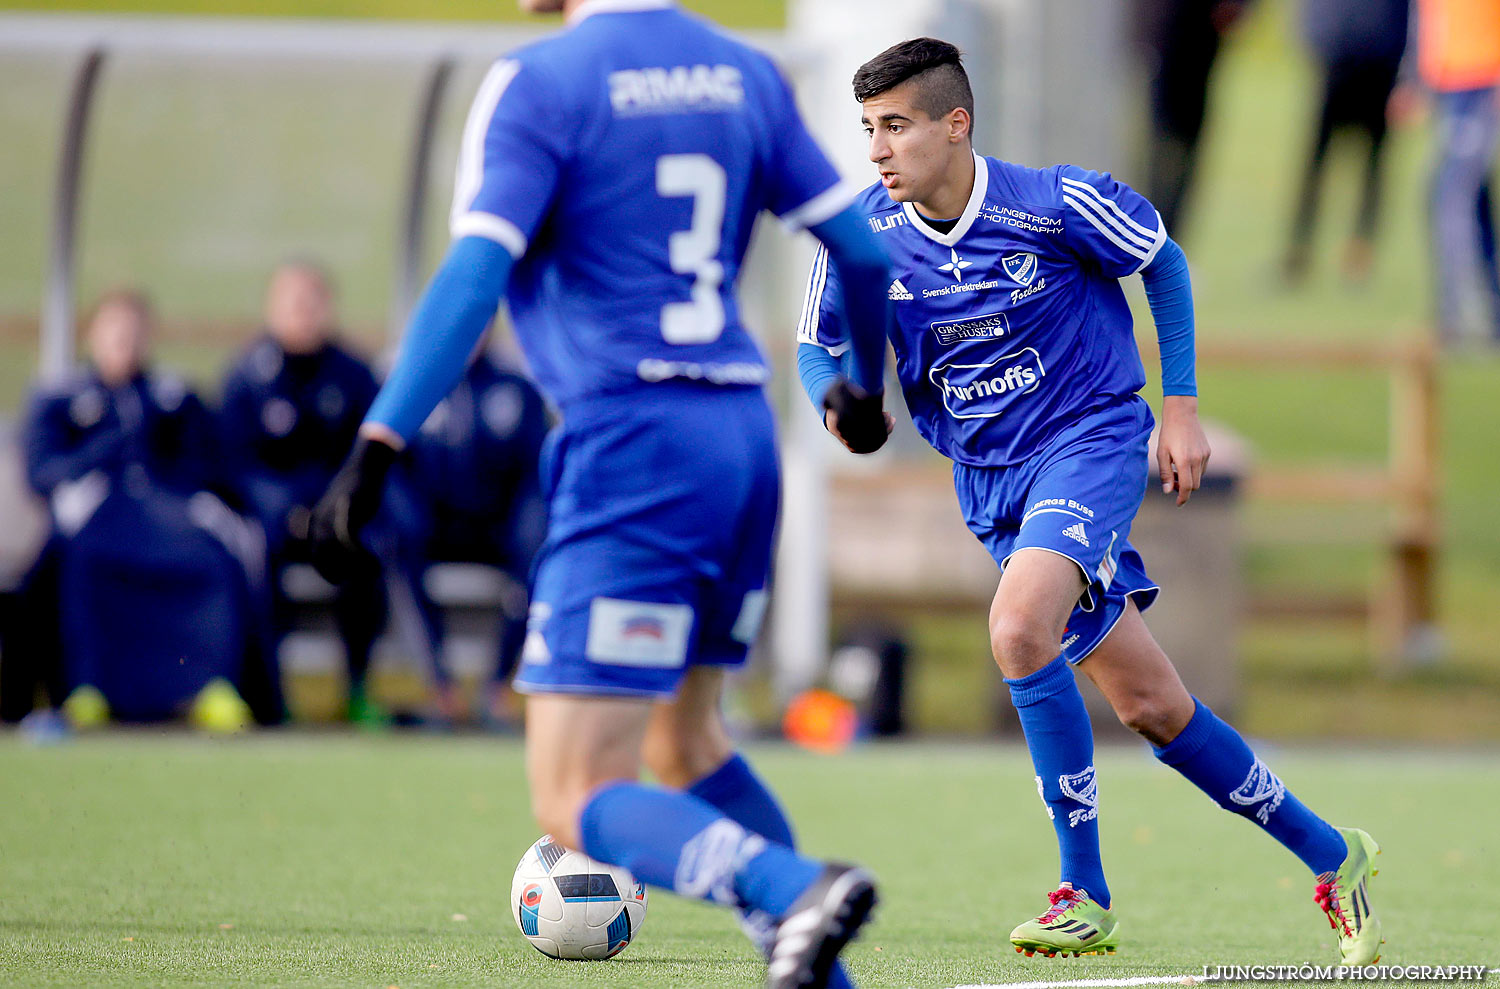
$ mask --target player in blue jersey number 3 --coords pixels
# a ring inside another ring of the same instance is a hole
[[[1047,955],[1113,952],[1118,944],[1117,922],[1100,857],[1092,731],[1070,664],[1080,664],[1125,723],[1152,743],[1156,755],[1225,807],[1262,828],[1302,860],[1316,877],[1315,898],[1336,931],[1345,964],[1364,965],[1378,957],[1382,936],[1367,895],[1376,845],[1362,830],[1333,828],[1299,801],[1231,728],[1190,695],[1140,617],[1158,593],[1127,537],[1147,482],[1152,412],[1137,393],[1146,381],[1120,279],[1141,274],[1160,341],[1164,403],[1156,466],[1161,488],[1183,506],[1200,482],[1210,451],[1197,419],[1192,302],[1186,260],[1148,201],[1108,175],[1068,165],[1038,170],[978,155],[972,150],[973,96],[957,48],[932,38],[895,45],[860,68],[853,83],[880,178],[856,203],[893,261],[888,297],[897,310],[896,371],[916,429],[952,462],[956,492],[968,525],[998,562],[1001,574],[990,614],[991,647],[1019,713],[1041,794],[1060,844],[1061,882],[1041,915],[1013,929],[1016,950]],[[805,387],[820,410],[851,338],[842,313],[851,286],[823,251],[815,260],[799,330],[799,367]]]
[[[361,440],[313,514],[321,568],[336,578],[356,553],[390,464],[462,374],[475,344],[503,297],[534,377],[563,417],[543,460],[551,521],[539,556],[517,689],[530,695],[526,720],[528,776],[537,820],[563,844],[630,871],[647,884],[732,907],[768,957],[767,984],[775,989],[848,985],[836,955],[871,914],[876,889],[863,869],[811,860],[793,849],[791,830],[775,799],[733,749],[718,714],[723,671],[742,664],[760,625],[780,486],[771,413],[763,391],[768,366],[740,320],[734,289],[756,215],[766,210],[815,234],[852,290],[839,311],[852,331],[854,365],[821,399],[855,449],[872,450],[886,439],[879,373],[892,312],[884,289],[892,276],[876,238],[800,119],[787,84],[769,59],[665,0],[521,0],[529,11],[565,13],[567,28],[496,62],[479,89],[462,140],[448,254],[417,307],[396,364],[360,429]],[[643,761],[664,787],[638,782]]]

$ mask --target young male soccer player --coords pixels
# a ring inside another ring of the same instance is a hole
[[[740,321],[733,289],[756,215],[766,209],[814,232],[851,286],[846,302],[856,358],[851,380],[834,382],[825,402],[856,449],[875,449],[887,437],[879,391],[887,323],[889,264],[799,117],[789,89],[769,60],[665,0],[521,0],[525,10],[565,12],[568,28],[495,64],[480,88],[462,140],[449,253],[419,305],[395,367],[366,419],[356,449],[313,514],[323,568],[335,573],[360,551],[359,532],[374,510],[388,465],[463,373],[470,351],[504,295],[534,375],[564,417],[546,458],[551,518],[536,573],[527,641],[515,687],[528,695],[526,760],[539,823],[562,842],[663,889],[736,907],[762,935],[771,987],[847,985],[835,958],[874,907],[875,886],[863,870],[813,861],[793,851],[791,831],[775,800],[732,748],[717,711],[724,669],[740,665],[761,621],[779,482],[764,360]],[[642,760],[668,789],[637,782]]]
[[[1139,616],[1157,594],[1127,536],[1146,483],[1151,410],[1136,393],[1146,382],[1119,278],[1141,273],[1159,335],[1165,396],[1158,462],[1161,485],[1183,505],[1198,486],[1210,452],[1196,415],[1192,302],[1186,261],[1149,202],[1109,176],[1068,165],[1037,170],[974,154],[970,143],[974,101],[956,47],[932,38],[899,43],[860,68],[853,83],[880,178],[857,202],[893,260],[897,373],[917,430],[953,463],[955,486],[967,523],[1002,567],[989,619],[993,653],[1010,686],[1061,852],[1061,883],[1042,914],[1011,932],[1017,950],[1047,954],[1113,952],[1119,939],[1098,845],[1098,802],[1089,719],[1069,664],[1081,664],[1123,721],[1153,744],[1156,754],[1225,808],[1243,815],[1284,844],[1317,875],[1317,901],[1334,925],[1346,964],[1368,964],[1379,952],[1380,928],[1367,900],[1375,844],[1363,831],[1333,828],[1306,808],[1227,725],[1188,693]],[[806,389],[817,405],[836,375],[847,336],[839,301],[852,289],[844,274],[818,254],[799,331],[799,364]]]

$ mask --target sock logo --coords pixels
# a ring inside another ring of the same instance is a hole
[[[1034,777],[1038,794],[1043,803],[1048,815],[1049,820],[1055,820],[1055,814],[1053,809],[1047,801],[1044,789],[1044,784],[1041,776],[1037,775]]]
[[[1229,796],[1232,802],[1242,807],[1250,807],[1260,804],[1253,815],[1263,825],[1268,824],[1270,815],[1283,803],[1286,791],[1283,782],[1257,757],[1246,778]]]
[[[1098,815],[1097,783],[1094,766],[1090,765],[1084,770],[1075,774],[1066,774],[1059,776],[1059,786],[1064,797],[1070,798],[1085,806],[1069,811],[1069,828],[1075,827],[1082,823],[1096,819]]]
[[[766,847],[765,839],[749,834],[737,824],[727,819],[721,819],[708,826],[684,844],[674,876],[674,891],[681,896],[710,900],[730,906],[738,906],[739,902],[734,890],[734,881],[737,873]]]

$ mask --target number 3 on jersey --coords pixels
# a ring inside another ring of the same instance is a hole
[[[718,339],[725,327],[725,314],[721,292],[725,269],[717,257],[721,248],[727,189],[727,173],[714,159],[704,154],[679,154],[659,157],[656,172],[656,192],[663,198],[691,197],[693,201],[691,225],[688,230],[671,234],[669,238],[669,257],[672,270],[681,275],[692,276],[691,301],[666,304],[661,311],[661,330],[663,338],[670,344],[703,344]]]

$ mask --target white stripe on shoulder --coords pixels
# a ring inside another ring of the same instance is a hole
[[[518,260],[525,254],[528,244],[528,238],[513,222],[489,213],[479,212],[468,212],[454,217],[451,223],[450,232],[453,239],[469,236],[477,236],[496,242]]]
[[[841,180],[833,186],[799,206],[782,214],[781,219],[786,226],[794,230],[803,229],[819,225],[842,212],[855,201],[861,190],[859,186],[847,180]]]
[[[514,60],[501,60],[493,65],[482,82],[468,116],[462,137],[455,181],[452,221],[456,223],[459,216],[468,212],[482,187],[484,175],[484,149],[486,134],[498,103],[521,69],[521,62]]]
[[[1106,197],[1093,185],[1063,176],[1062,183],[1078,193],[1083,194],[1104,207],[1131,230],[1148,241],[1154,237],[1155,233],[1134,220],[1128,213],[1118,207],[1116,202]]]
[[[820,318],[821,299],[826,285],[826,275],[829,258],[826,246],[819,245],[809,276],[809,282],[802,313],[798,323],[797,339],[799,343],[819,344],[818,333]]]
[[[1152,264],[1163,245],[1169,239],[1164,222],[1157,211],[1157,233],[1156,238],[1151,248],[1134,273],[1139,273]]]
[[[1146,248],[1132,241],[1128,243],[1121,236],[1117,228],[1105,222],[1102,216],[1097,212],[1098,207],[1091,205],[1085,206],[1085,202],[1065,193],[1063,202],[1072,207],[1076,212],[1087,220],[1103,235],[1123,251],[1135,257],[1144,259],[1147,254]]]
[[[1150,236],[1142,236],[1127,229],[1107,213],[1099,200],[1069,187],[1064,187],[1065,200],[1070,195],[1078,201],[1086,205],[1092,214],[1109,227],[1122,238],[1144,251],[1148,249],[1151,242]]]

